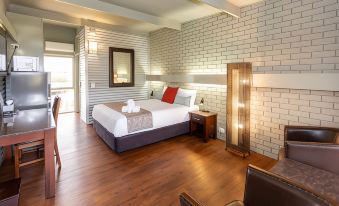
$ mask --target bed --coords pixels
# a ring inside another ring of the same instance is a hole
[[[153,123],[153,127],[129,133],[127,126],[127,118],[122,113],[111,108],[104,104],[95,105],[92,114],[94,120],[93,125],[98,136],[113,150],[117,152],[121,152],[157,142],[176,136],[188,133],[189,131],[189,111],[199,110],[196,105],[192,105],[170,104],[157,99],[146,100],[136,101],[136,104],[142,108],[149,111],[152,115]]]

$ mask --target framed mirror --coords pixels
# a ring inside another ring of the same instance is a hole
[[[129,49],[119,48],[110,47],[109,50],[109,86],[112,87],[133,87],[134,85],[134,75],[135,71],[134,60],[134,51],[133,49]]]

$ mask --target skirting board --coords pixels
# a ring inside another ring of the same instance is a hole
[[[253,74],[253,87],[279,88],[296,89],[316,90],[333,91],[339,91],[339,73],[291,73],[289,74]],[[221,85],[227,85],[227,80],[226,75],[222,74],[211,75],[195,74],[170,74],[168,75],[147,75],[146,78],[147,81],[159,81],[163,82],[184,83],[212,84]]]

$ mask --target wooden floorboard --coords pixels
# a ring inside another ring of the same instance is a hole
[[[112,151],[97,137],[93,128],[81,122],[78,115],[72,114],[61,114],[59,118],[58,140],[63,168],[57,172],[57,179],[56,198],[44,200],[44,180],[42,164],[28,166],[21,169],[22,185],[20,205],[32,205],[36,206],[43,205],[58,205],[62,206],[75,205],[89,206],[96,205],[154,205],[158,206],[179,205],[178,196],[181,192],[185,191],[198,199],[207,206],[220,206],[235,199],[242,199],[247,164],[252,164],[268,170],[275,164],[275,160],[253,153],[249,158],[243,159],[226,151],[224,142],[219,140],[212,140],[205,144],[199,137],[183,136],[177,137],[137,149],[119,154]],[[0,171],[0,180],[10,179],[14,174],[12,166],[7,163]]]

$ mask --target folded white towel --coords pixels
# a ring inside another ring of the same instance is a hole
[[[135,106],[132,111],[133,113],[137,113],[140,112],[140,106]]]
[[[126,102],[128,107],[134,108],[135,106],[135,101],[132,99],[130,99]]]
[[[121,111],[124,113],[128,112],[128,107],[127,106],[123,106]]]
[[[126,102],[124,102],[128,105],[122,107],[122,110],[120,110],[124,113],[133,113],[131,112],[135,113],[140,112],[140,106],[136,106],[134,100],[130,99]]]

